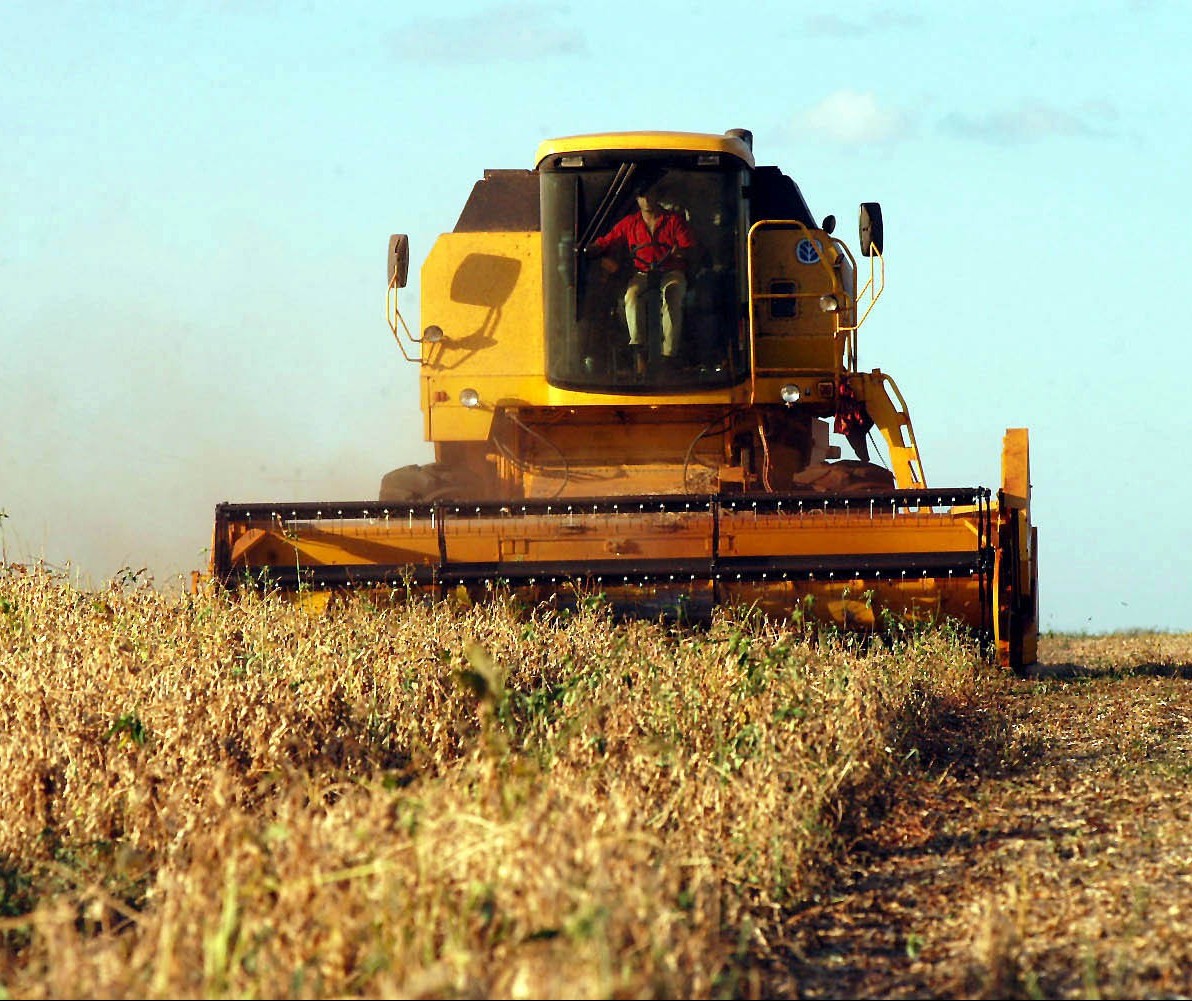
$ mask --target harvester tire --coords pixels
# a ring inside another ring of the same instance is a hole
[[[841,460],[834,462],[817,463],[793,476],[793,489],[818,493],[880,493],[894,489],[895,485],[893,474],[882,466],[857,460]]]
[[[383,503],[408,502],[429,502],[466,496],[470,493],[468,479],[438,462],[424,465],[409,465],[392,470],[382,478],[378,500]]]

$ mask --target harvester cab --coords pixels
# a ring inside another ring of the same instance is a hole
[[[928,488],[906,402],[889,375],[858,369],[858,331],[885,288],[883,222],[878,203],[861,204],[857,236],[861,267],[829,215],[817,223],[796,183],[778,168],[756,164],[749,131],[718,134],[650,132],[571,136],[541,143],[532,168],[484,171],[451,232],[440,235],[421,266],[421,330],[411,332],[396,302],[408,279],[410,247],[404,234],[390,237],[387,315],[399,349],[418,370],[425,440],[433,444],[434,462],[400,467],[383,476],[375,502],[218,505],[211,572],[224,583],[319,589],[400,583],[441,592],[509,586],[555,602],[584,587],[597,589],[628,614],[699,614],[733,600],[866,631],[951,617],[971,627],[1003,663],[1018,669],[1033,661],[1037,624],[1036,558],[1025,429],[1006,431],[1002,488]]]

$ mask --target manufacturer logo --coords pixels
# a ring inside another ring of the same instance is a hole
[[[818,243],[808,238],[802,238],[797,246],[796,251],[797,260],[802,264],[816,264],[820,259],[820,249]]]

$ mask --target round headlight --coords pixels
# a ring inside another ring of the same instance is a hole
[[[459,395],[459,403],[466,408],[472,409],[480,407],[480,397],[476,390],[469,388],[464,388]]]
[[[827,312],[835,312],[839,310],[840,305],[838,300],[835,295],[829,294],[825,294],[820,297],[819,304],[822,311]]]
[[[434,325],[429,325],[424,329],[422,339],[429,343],[437,343],[442,341],[444,337],[444,333],[441,327]]]
[[[801,394],[799,387],[793,384],[786,384],[781,387],[780,393],[781,398],[786,405],[791,405],[799,401]]]

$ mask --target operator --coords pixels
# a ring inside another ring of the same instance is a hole
[[[683,302],[687,287],[687,256],[694,246],[694,237],[686,220],[680,213],[663,207],[654,191],[645,191],[636,196],[638,211],[625,216],[604,235],[595,240],[584,249],[587,256],[600,257],[621,243],[628,248],[634,270],[624,294],[626,321],[637,374],[644,375],[646,366],[645,341],[647,333],[647,292],[651,274],[658,274],[661,303],[662,354],[666,364],[673,363],[682,337]]]

